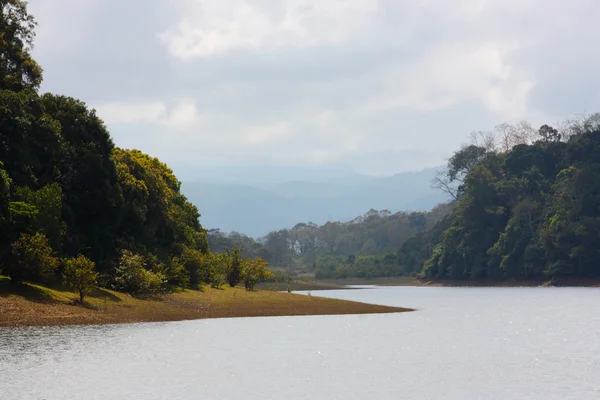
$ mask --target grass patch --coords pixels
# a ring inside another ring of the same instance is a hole
[[[70,325],[169,321],[210,318],[272,316],[317,315],[384,313],[411,311],[411,309],[385,306],[285,293],[264,290],[250,291],[238,287],[234,288],[215,289],[206,287],[201,290],[181,290],[150,299],[135,298],[130,295],[106,289],[98,289],[86,298],[84,306],[74,304],[78,296],[66,288],[59,286],[51,288],[32,284],[12,285],[7,278],[0,278],[0,326]]]

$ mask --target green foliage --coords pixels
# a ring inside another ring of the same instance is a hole
[[[600,256],[600,145],[599,116],[592,116],[590,121],[584,121],[573,126],[564,134],[545,124],[539,130],[540,141],[533,144],[521,144],[504,153],[489,152],[470,168],[464,179],[463,192],[451,217],[449,226],[444,227],[437,244],[435,238],[415,243],[417,252],[430,254],[420,273],[423,277],[445,279],[518,279],[539,278],[564,279],[570,277],[600,276],[600,268],[597,262]],[[568,142],[560,142],[567,136]],[[432,249],[424,248],[436,244]]]
[[[167,281],[166,277],[161,271],[154,272],[148,269],[148,265],[143,256],[127,250],[123,250],[118,267],[115,272],[115,288],[122,291],[140,295],[150,295],[155,294],[162,290]]]
[[[11,252],[5,265],[3,272],[10,277],[13,282],[32,281],[44,281],[58,266],[58,261],[49,245],[46,237],[41,233],[37,233],[33,235],[24,233],[20,235],[19,239],[11,244]]]
[[[82,255],[76,256],[78,257],[63,260],[63,276],[65,283],[78,292],[80,297],[79,302],[83,304],[85,296],[91,293],[95,286],[99,275],[95,271],[95,263]]]
[[[36,191],[28,187],[17,187],[15,191],[15,198],[33,206],[38,210],[37,217],[34,224],[34,230],[44,233],[48,237],[51,247],[58,252],[62,249],[62,245],[65,232],[65,224],[62,220],[62,188],[56,183],[52,183],[47,185]]]
[[[33,47],[33,40],[35,36],[34,28],[36,24],[32,16],[27,13],[27,2],[22,0],[5,0],[0,3],[1,10],[0,19],[0,89],[7,89],[17,91],[27,88],[35,89],[40,85],[42,78],[42,69],[31,57],[30,52]]]
[[[121,233],[121,243],[132,250],[140,252],[151,252],[159,255],[170,254],[180,254],[184,247],[205,253],[209,250],[206,235],[199,222],[200,215],[196,207],[190,203],[180,192],[180,183],[166,165],[158,160],[135,150],[115,149],[113,156],[117,166],[117,176],[125,200],[122,212]]]
[[[242,279],[242,260],[240,256],[241,252],[239,249],[235,249],[230,255],[230,263],[229,267],[227,271],[227,282],[231,287],[235,287]]]
[[[243,278],[245,288],[248,290],[254,290],[255,286],[258,282],[264,281],[270,279],[274,277],[273,273],[267,268],[268,263],[261,258],[257,258],[251,259],[245,258],[242,263],[241,277]]]

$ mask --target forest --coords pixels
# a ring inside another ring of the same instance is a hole
[[[1,54],[0,67],[0,271],[14,282],[64,282],[79,292],[81,301],[95,284],[137,294],[151,294],[165,290],[170,286],[188,287],[206,283],[217,287],[227,282],[233,286],[243,281],[248,289],[270,275],[265,262],[257,258],[244,258],[236,249],[221,254],[209,251],[206,232],[199,222],[200,212],[180,192],[180,183],[169,168],[159,160],[136,150],[116,148],[101,118],[81,100],[57,94],[39,92],[43,70],[31,56],[36,24],[32,16],[28,14],[26,1],[3,2],[0,23]]]
[[[401,251],[402,257],[424,278],[451,279],[484,279],[493,280],[545,278],[555,280],[600,276],[600,153],[600,113],[564,122],[558,129],[544,124],[536,131],[524,125],[520,127],[502,126],[497,137],[481,135],[469,145],[462,148],[450,158],[447,172],[439,176],[436,183],[456,200],[454,211],[438,230],[440,235],[422,234],[406,242]]]

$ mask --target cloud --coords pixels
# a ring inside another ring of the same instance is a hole
[[[390,67],[381,74],[378,85],[382,89],[377,93],[364,106],[365,111],[373,113],[401,108],[414,110],[416,112],[434,112],[441,109],[446,109],[468,101],[480,101],[490,110],[510,119],[525,117],[527,96],[535,84],[526,69],[522,69],[512,63],[511,53],[519,49],[519,43],[472,43],[445,44],[431,49],[419,59],[410,64],[402,63]]]
[[[104,121],[108,125],[156,124],[175,129],[184,129],[192,127],[196,127],[200,120],[194,101],[194,100],[185,99],[179,101],[168,108],[165,102],[161,101],[139,102],[113,102],[99,105],[95,107],[98,114]]]
[[[44,90],[75,96],[96,107],[101,118],[105,120],[117,145],[141,148],[171,164],[218,169],[226,165],[345,165],[364,172],[383,174],[441,164],[472,132],[525,118],[539,125],[583,111],[600,110],[600,56],[591,50],[590,39],[600,36],[600,4],[594,0],[547,2],[540,0],[204,0],[155,0],[139,1],[95,0],[31,0],[30,5],[39,23],[37,44],[34,54],[44,68]]]
[[[276,123],[264,126],[259,126],[249,129],[245,136],[246,142],[250,144],[260,144],[268,141],[272,141],[282,137],[287,136],[291,134],[291,127],[289,123],[285,122]]]
[[[329,0],[325,1],[303,0],[266,0],[259,1],[237,0],[197,0],[179,2],[182,16],[177,24],[158,34],[159,40],[167,46],[170,55],[183,60],[217,55],[234,50],[264,50],[283,47],[306,47],[343,42],[366,27],[373,19],[379,9],[377,0]]]

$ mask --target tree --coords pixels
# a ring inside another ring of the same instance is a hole
[[[242,273],[244,284],[246,290],[254,290],[255,286],[259,281],[263,281],[274,277],[273,273],[267,268],[268,263],[259,257],[254,259],[247,259],[243,260],[243,268]]]
[[[18,240],[11,244],[11,253],[8,261],[5,266],[4,272],[10,277],[12,282],[17,283],[27,280],[32,281],[40,281],[46,279],[49,274],[55,271],[58,266],[58,259],[55,257],[46,237],[41,233],[37,233],[32,235],[23,232]]]
[[[489,151],[484,147],[473,145],[464,146],[451,157],[448,161],[447,169],[444,171],[440,171],[432,181],[432,186],[450,195],[457,200],[464,191],[463,181],[473,167],[479,163],[486,155]]]
[[[240,249],[235,249],[230,255],[230,259],[231,259],[227,274],[227,282],[231,287],[235,287],[242,279],[242,260],[240,257],[240,253],[241,253]]]
[[[79,300],[80,304],[83,304],[85,296],[91,293],[96,284],[99,275],[95,271],[95,263],[82,255],[76,256],[78,257],[63,260],[63,267],[64,265],[63,275],[66,284],[70,286],[79,293]]]
[[[14,91],[19,91],[25,89],[37,90],[42,80],[42,69],[31,56],[30,52],[33,47],[33,41],[35,37],[34,29],[36,25],[33,17],[27,13],[27,2],[22,0],[1,0],[0,5],[1,9],[0,20],[0,89],[6,89]]]
[[[542,125],[539,130],[539,135],[544,142],[559,142],[561,139],[562,135],[554,128],[548,125]]]

